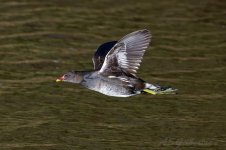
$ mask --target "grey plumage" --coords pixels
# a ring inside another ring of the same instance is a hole
[[[57,80],[67,82],[78,83],[90,89],[101,93],[109,96],[124,97],[132,96],[138,94],[139,94],[143,91],[149,93],[154,94],[166,91],[171,94],[177,90],[175,89],[164,89],[159,86],[156,86],[146,82],[136,76],[137,70],[138,70],[143,57],[145,51],[149,45],[151,38],[150,32],[145,29],[143,30],[135,31],[125,36],[120,40],[118,42],[114,41],[106,43],[100,46],[92,59],[94,64],[94,71],[80,71],[71,72],[67,73]]]

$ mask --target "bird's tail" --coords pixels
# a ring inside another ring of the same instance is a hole
[[[170,94],[177,94],[177,89],[173,88],[169,86],[165,86],[153,85],[149,83],[145,83],[145,88],[143,90],[144,92],[155,95]]]

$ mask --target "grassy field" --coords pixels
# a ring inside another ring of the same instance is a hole
[[[161,0],[131,0],[127,1],[99,0],[86,1],[78,0],[16,0],[12,1],[0,0],[0,132],[0,150],[75,150],[82,149],[99,150],[103,149],[122,150],[147,150],[156,149],[163,150],[176,149],[180,150],[221,149],[226,148],[226,21],[226,2],[222,0]],[[138,75],[145,80],[162,85],[170,85],[179,89],[179,94],[163,96],[143,95],[127,98],[118,98],[110,97],[91,91],[80,86],[66,83],[58,84],[54,80],[69,70],[89,70],[93,68],[91,58],[95,50],[101,43],[112,40],[117,40],[126,34],[144,28],[149,29],[153,36],[151,45],[146,52]]]

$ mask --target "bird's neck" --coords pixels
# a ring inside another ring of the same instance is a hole
[[[74,71],[75,75],[73,83],[74,81],[74,83],[78,83],[78,84],[82,82],[84,79],[84,77],[85,75],[91,73],[88,71]]]

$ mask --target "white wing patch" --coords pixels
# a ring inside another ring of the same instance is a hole
[[[128,66],[128,62],[126,48],[126,44],[124,43],[123,42],[122,46],[116,55],[117,61],[120,67],[125,68],[129,67]]]

